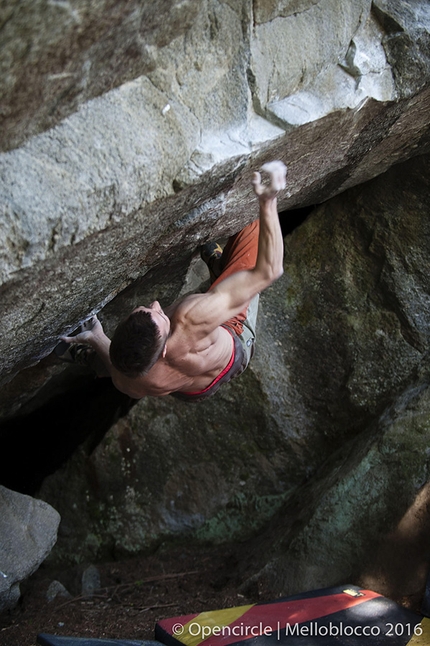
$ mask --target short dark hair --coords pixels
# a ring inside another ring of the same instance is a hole
[[[114,367],[123,374],[132,378],[147,373],[161,355],[164,345],[158,326],[154,322],[150,313],[145,311],[138,311],[133,313],[118,325],[112,339],[109,352],[111,361]]]

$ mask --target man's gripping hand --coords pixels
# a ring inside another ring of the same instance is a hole
[[[286,180],[287,168],[283,162],[279,161],[274,161],[264,164],[261,168],[262,171],[266,172],[269,176],[270,181],[269,185],[262,184],[260,172],[254,172],[253,175],[252,182],[255,194],[259,197],[260,200],[266,200],[275,198],[280,191],[286,188]]]
[[[103,328],[97,316],[93,316],[82,324],[78,334],[71,336],[65,336],[61,337],[61,340],[67,343],[76,344],[83,344],[93,346],[100,337],[104,336]]]

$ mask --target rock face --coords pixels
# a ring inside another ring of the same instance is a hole
[[[418,607],[424,591],[429,563],[426,539],[429,528],[428,453],[429,433],[429,379],[427,373],[402,393],[367,430],[336,452],[309,484],[299,488],[279,513],[265,539],[253,545],[253,552],[264,566],[246,585],[257,584],[274,595],[283,595],[351,580],[395,599]]]
[[[0,486],[0,507],[1,511],[0,532],[1,537],[0,548],[0,561],[2,570],[0,572],[0,612],[13,606],[19,598],[20,594],[19,584],[37,569],[40,564],[48,555],[56,541],[60,516],[51,506],[44,502],[17,493]]]
[[[235,231],[252,218],[254,204],[249,185],[250,172],[269,157],[281,157],[290,167],[289,191],[280,202],[281,209],[317,203],[384,171],[394,163],[428,149],[428,91],[429,68],[425,3],[417,16],[400,9],[402,3],[338,2],[326,0],[299,3],[197,2],[188,1],[167,9],[165,3],[128,3],[126,8],[107,1],[71,6],[55,3],[42,8],[38,3],[20,2],[3,9],[5,42],[3,107],[5,144],[9,150],[0,157],[2,253],[0,259],[3,328],[1,380],[3,384],[50,353],[59,336],[102,307],[127,286],[170,257],[188,257],[200,242]],[[421,38],[408,53],[408,88],[396,80],[383,52],[396,33],[393,24],[403,37],[413,41],[418,30]],[[14,413],[19,389],[12,388],[11,401],[4,403],[3,416]],[[126,43],[129,63],[126,72],[119,62]]]
[[[427,403],[425,362],[429,345],[428,228],[430,129],[430,18],[427,1],[373,0],[204,0],[57,3],[25,0],[0,8],[2,40],[0,194],[1,365],[0,442],[13,417],[33,413],[84,376],[64,367],[51,355],[59,335],[70,331],[95,311],[102,313],[108,334],[131,307],[157,297],[166,303],[198,283],[190,278],[199,270],[194,255],[201,242],[230,235],[257,216],[250,173],[268,159],[281,158],[289,166],[288,189],[279,200],[280,211],[321,204],[286,241],[285,275],[261,299],[257,356],[247,374],[197,409],[171,400],[138,402],[126,416],[124,402],[112,402],[116,423],[101,443],[93,435],[42,485],[39,495],[60,510],[62,521],[55,559],[81,559],[134,553],[173,539],[215,540],[249,539],[273,517],[269,564],[266,544],[256,545],[255,578],[277,592],[290,592],[351,576],[373,578],[377,567],[367,559],[369,545],[384,545],[385,535],[396,536],[396,523],[425,499]],[[96,408],[86,399],[89,420]],[[404,480],[401,497],[393,484]]]

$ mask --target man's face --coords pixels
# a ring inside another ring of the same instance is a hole
[[[155,301],[148,306],[149,307],[141,306],[134,309],[132,313],[136,312],[141,311],[149,312],[153,321],[157,326],[159,330],[161,338],[166,340],[169,335],[170,329],[170,320],[164,312],[161,307],[159,301]]]

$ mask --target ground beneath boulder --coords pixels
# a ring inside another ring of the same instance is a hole
[[[159,550],[151,555],[104,563],[95,564],[100,575],[100,586],[91,597],[81,595],[82,575],[89,564],[60,569],[44,564],[21,588],[22,595],[18,606],[13,610],[0,615],[0,646],[35,646],[37,633],[43,633],[91,638],[153,640],[156,621],[165,618],[267,601],[271,601],[273,597],[260,581],[254,585],[247,584],[243,595],[240,587],[252,572],[252,552],[241,544],[201,548],[183,546]],[[423,592],[404,595],[405,584],[400,584],[391,598],[407,608],[419,612]],[[60,581],[70,594],[68,598],[58,596],[52,601],[47,601],[47,592],[52,581]],[[378,573],[372,580],[373,585],[368,586],[369,580],[355,583],[383,593],[385,582],[383,573]],[[400,559],[398,570],[399,580],[404,582],[404,560]]]
[[[52,634],[93,638],[154,639],[155,622],[163,618],[216,609],[243,605],[257,601],[238,593],[237,562],[234,548],[223,547],[200,550],[184,548],[175,548],[148,556],[101,564],[96,564],[101,576],[101,588],[91,597],[83,597],[80,592],[83,567],[58,570],[44,565],[21,587],[22,595],[19,605],[13,610],[0,616],[0,645],[11,646],[35,646],[37,634],[43,632]],[[71,594],[71,598],[57,597],[48,603],[46,594],[49,586],[54,579],[60,581]]]

